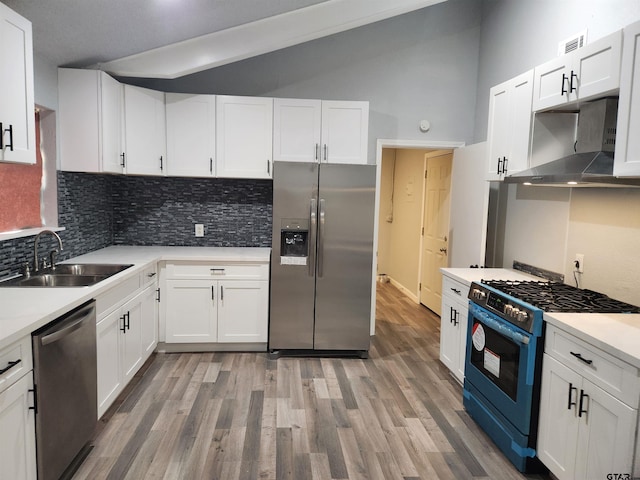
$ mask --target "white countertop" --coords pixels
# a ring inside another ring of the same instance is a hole
[[[457,280],[468,286],[474,281],[479,281],[483,279],[488,280],[545,280],[527,273],[511,269],[497,268],[440,268],[442,274]]]
[[[87,287],[0,287],[0,348],[27,335],[78,306],[108,290],[121,281],[137,274],[148,265],[160,261],[197,261],[246,262],[269,263],[271,248],[243,247],[155,247],[113,246],[73,258],[63,263],[102,263],[133,264],[133,266],[95,285]]]
[[[640,314],[612,314],[590,313],[544,313],[544,320],[549,323],[581,339],[640,369]]]

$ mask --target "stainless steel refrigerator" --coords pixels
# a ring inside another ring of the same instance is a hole
[[[352,351],[364,356],[369,350],[372,283],[374,216],[376,169],[374,165],[347,165],[282,162],[274,162],[273,179],[273,222],[269,336],[269,350],[274,353],[286,350],[331,351]]]

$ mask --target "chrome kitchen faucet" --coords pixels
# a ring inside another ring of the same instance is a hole
[[[34,243],[34,272],[37,272],[39,269],[38,254],[38,243],[40,238],[43,234],[48,233],[52,234],[57,240],[59,245],[59,250],[63,250],[62,241],[58,234],[50,230],[44,230],[36,235]],[[51,268],[55,268],[55,257],[58,252],[59,251],[55,249],[50,251]]]

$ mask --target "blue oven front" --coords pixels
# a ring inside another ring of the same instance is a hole
[[[536,318],[530,333],[471,301],[469,307],[463,402],[468,413],[484,430],[519,471],[526,472],[540,470],[540,464],[536,457],[535,444],[536,439],[542,347],[542,311],[535,311]]]

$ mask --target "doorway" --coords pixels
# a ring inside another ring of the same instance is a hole
[[[425,208],[425,196],[427,192],[427,181],[425,177],[430,160],[433,168],[441,168],[438,163],[448,163],[449,185],[453,149],[463,147],[464,143],[378,140],[377,163],[378,167],[377,218],[376,235],[374,249],[377,253],[376,264],[377,281],[389,281],[416,303],[425,303],[427,307],[440,314],[441,285],[439,268],[446,265],[445,247],[442,243],[448,233],[440,234],[440,244],[424,242],[422,227],[425,226],[424,232],[435,240],[440,232],[448,232],[448,226],[441,223],[428,227],[435,220],[448,219],[448,204],[446,214],[439,213],[437,208]],[[438,198],[448,199],[448,194],[436,192],[439,187],[433,187],[432,195]],[[441,173],[433,173],[432,178],[440,177]],[[425,249],[436,254],[424,253]],[[429,268],[433,273],[427,274]]]

